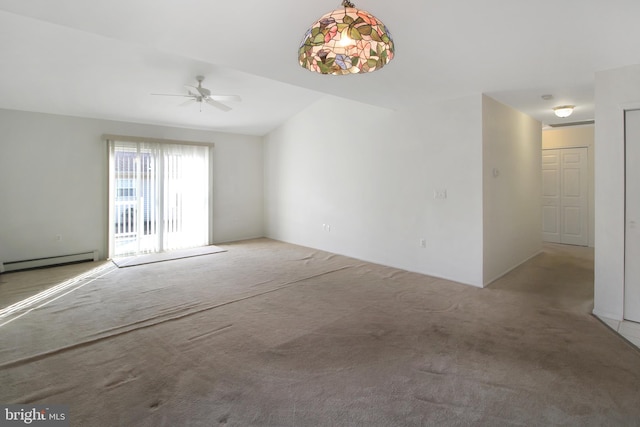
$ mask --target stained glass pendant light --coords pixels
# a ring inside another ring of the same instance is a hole
[[[343,0],[342,7],[323,16],[306,32],[298,52],[300,65],[305,68],[323,74],[339,75],[364,73],[378,70],[394,58],[394,44],[390,32],[380,20],[366,11],[355,8],[354,4],[347,0]]]

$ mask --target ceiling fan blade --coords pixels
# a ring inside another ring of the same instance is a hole
[[[187,97],[191,98],[195,97],[193,95],[177,94],[161,94],[153,93],[150,95],[159,96],[166,96],[183,97]]]
[[[206,98],[205,100],[208,104],[213,106],[225,112],[232,110],[232,108],[225,105],[210,98]]]
[[[216,101],[224,101],[241,102],[242,100],[240,96],[236,95],[211,95],[210,98]]]
[[[197,87],[190,85],[184,85],[187,90],[191,93],[198,96],[204,96],[206,95],[202,93],[202,88]]]
[[[179,106],[186,106],[191,104],[197,101],[193,98],[191,99],[190,99],[180,104]]]

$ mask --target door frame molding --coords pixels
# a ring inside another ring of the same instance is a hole
[[[637,316],[633,319],[627,318],[627,281],[627,274],[628,270],[627,265],[627,245],[629,225],[628,222],[627,184],[629,180],[627,157],[628,150],[627,127],[627,113],[636,111],[640,112],[640,104],[636,104],[635,107],[631,106],[627,106],[630,108],[623,108],[623,133],[624,139],[623,144],[623,152],[624,160],[623,164],[624,186],[624,207],[623,214],[624,220],[623,243],[623,295],[622,316],[624,321],[637,322],[638,317]]]

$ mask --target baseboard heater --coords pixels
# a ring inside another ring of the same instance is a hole
[[[19,270],[60,265],[85,261],[98,261],[98,253],[97,249],[92,251],[58,256],[48,257],[27,260],[4,262],[0,262],[0,273]]]

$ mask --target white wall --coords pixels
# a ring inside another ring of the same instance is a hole
[[[580,126],[551,129],[547,129],[542,132],[542,149],[556,149],[582,147],[587,147],[588,151],[588,233],[588,245],[594,248],[595,238],[595,200],[594,196],[595,180],[595,171],[594,167],[595,161],[595,134],[593,125]]]
[[[264,138],[248,136],[4,110],[0,110],[0,260],[9,261],[98,249],[104,257],[107,242],[107,150],[101,137],[104,133],[161,138],[214,142],[214,242],[265,236],[477,286],[517,265],[530,250],[530,217],[537,216],[537,233],[539,237],[539,214],[517,197],[537,191],[528,179],[533,168],[539,173],[539,161],[528,163],[531,119],[478,94],[464,98],[423,105],[411,110],[395,111],[328,96],[303,111]],[[516,185],[489,187],[492,192],[483,198],[483,181],[495,165]],[[506,211],[486,219],[482,211],[488,201]],[[512,138],[524,145],[517,149],[503,149]],[[445,199],[434,199],[435,190],[446,190]],[[485,233],[490,240],[485,247]]]
[[[595,99],[596,104],[595,153],[595,204],[596,208],[595,227],[595,276],[594,315],[622,321],[624,302],[624,248],[625,226],[625,180],[624,171],[625,167],[624,146],[624,109],[640,108],[640,64],[614,70],[604,71],[596,73]]]
[[[265,213],[267,235],[272,238],[326,250],[369,261],[454,280],[482,287],[482,97],[478,95],[455,100],[426,105],[411,111],[392,111],[333,97],[325,98],[297,115],[265,138]],[[434,189],[447,191],[447,199],[434,199]],[[426,239],[426,248],[420,246],[420,238]]]
[[[0,261],[13,261],[66,254],[98,249],[102,258],[107,254],[107,148],[101,137],[104,133],[124,135],[186,140],[214,143],[214,188],[213,237],[216,242],[263,236],[262,138],[193,130],[4,110],[0,110]],[[63,236],[61,241],[56,241],[56,235]]]
[[[483,96],[483,157],[484,229],[483,239],[484,247],[484,267],[483,278],[485,286],[541,251],[542,246],[541,229],[541,123],[530,117],[487,96]]]

